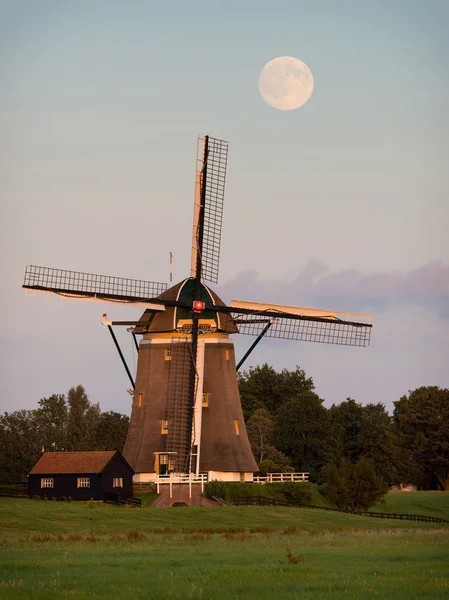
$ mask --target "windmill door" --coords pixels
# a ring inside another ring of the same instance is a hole
[[[174,459],[174,455],[177,453],[155,453],[156,458],[155,465],[156,469],[156,473],[160,476],[167,475],[174,471],[175,462]]]

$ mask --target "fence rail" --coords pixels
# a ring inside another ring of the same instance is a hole
[[[171,473],[168,475],[158,476],[155,480],[157,492],[159,495],[160,491],[160,485],[169,485],[170,491],[170,499],[173,495],[172,488],[174,484],[183,484],[189,486],[189,497],[193,496],[192,495],[192,485],[197,484],[201,484],[201,493],[205,492],[204,491],[204,485],[208,482],[208,477],[206,473],[197,475],[192,473],[188,474],[177,474]]]
[[[23,498],[28,497],[27,487],[20,485],[0,485],[0,497],[10,497]]]
[[[253,497],[239,497],[232,500],[233,505],[281,506],[287,506],[316,509],[329,511],[340,512],[347,514],[352,514],[360,516],[366,516],[375,518],[394,519],[412,521],[431,523],[449,523],[449,520],[443,519],[439,517],[424,515],[420,515],[400,513],[361,511],[350,513],[346,511],[334,508],[300,503],[292,501],[284,501],[262,496],[255,496]]]
[[[292,473],[267,473],[266,477],[260,476],[255,476],[253,482],[259,484],[271,483],[296,482],[308,482],[309,472],[294,472]]]
[[[400,513],[369,512],[360,511],[362,512],[355,513],[361,516],[367,516],[375,518],[395,519],[402,520],[414,521],[434,523],[449,523],[449,520],[444,519],[437,517],[425,515],[420,515]]]
[[[137,498],[133,497],[126,497],[121,495],[117,493],[109,492],[105,492],[103,498],[103,502],[106,503],[120,505],[128,505],[141,506],[141,500]]]

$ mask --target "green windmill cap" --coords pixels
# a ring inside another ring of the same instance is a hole
[[[160,313],[155,313],[149,310],[145,311],[133,333],[157,333],[183,331],[183,326],[187,328],[186,333],[188,333],[189,324],[192,319],[192,311],[190,308],[178,307],[167,307],[165,311]],[[182,281],[168,289],[157,297],[163,300],[177,300],[193,306],[195,283],[195,279],[191,277]],[[209,322],[209,331],[221,331],[227,333],[238,333],[238,329],[233,322],[227,315],[222,315],[214,311],[204,310],[200,315],[200,324],[204,322],[207,332],[207,322]],[[200,293],[200,300],[208,304],[213,304],[217,306],[226,306],[224,302],[210,289],[201,282]]]

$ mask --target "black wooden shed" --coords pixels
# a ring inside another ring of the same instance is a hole
[[[28,495],[31,499],[36,496],[59,499],[86,500],[103,500],[105,493],[116,493],[126,498],[133,496],[132,480],[134,471],[119,451],[92,451],[90,452],[43,452],[38,460],[28,475]]]

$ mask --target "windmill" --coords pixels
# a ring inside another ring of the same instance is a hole
[[[369,346],[371,329],[370,316],[332,311],[238,301],[226,305],[204,282],[218,283],[223,206],[229,143],[212,137],[198,138],[197,148],[195,193],[190,276],[172,287],[162,283],[121,278],[27,265],[23,288],[51,292],[67,297],[145,306],[145,310],[138,321],[110,322],[105,314],[103,324],[108,326],[131,381],[133,400],[130,424],[123,455],[136,472],[135,482],[144,482],[168,472],[196,474],[207,472],[209,479],[236,480],[251,480],[257,466],[251,451],[243,417],[238,388],[236,371],[263,336],[285,339],[362,347]],[[128,326],[139,352],[135,383],[125,362],[112,329],[114,325]],[[236,367],[233,343],[229,336],[236,333],[256,336],[256,340]],[[137,335],[142,336],[140,343],[135,340]]]

